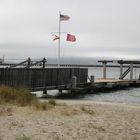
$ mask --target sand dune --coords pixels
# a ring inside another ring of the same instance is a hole
[[[110,103],[87,101],[78,101],[72,100],[74,101],[68,100],[69,101],[57,100],[58,105],[53,108],[49,110],[43,111],[37,111],[30,107],[21,107],[6,105],[7,106],[0,105],[0,140],[58,140],[140,140],[140,105],[125,104],[119,103]]]

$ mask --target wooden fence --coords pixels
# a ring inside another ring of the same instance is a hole
[[[72,76],[76,76],[77,78],[77,82],[78,84],[82,83],[86,83],[87,81],[88,69],[86,68],[0,68],[0,85],[5,85],[15,87],[20,86],[24,86],[28,88],[33,89],[41,87],[58,86],[70,84]]]

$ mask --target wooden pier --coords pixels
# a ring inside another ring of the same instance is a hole
[[[64,66],[59,68],[55,67],[51,68],[47,67],[46,63],[46,59],[44,58],[41,60],[33,63],[29,57],[28,59],[24,61],[17,64],[5,65],[5,67],[1,68],[0,69],[0,85],[4,85],[8,86],[17,87],[21,86],[29,89],[32,91],[39,91],[43,90],[45,94],[46,92],[47,94],[47,90],[57,89],[62,92],[64,91],[62,90],[68,90],[74,92],[79,92],[83,91],[90,92],[92,91],[94,93],[100,91],[102,92],[107,91],[115,90],[132,87],[140,87],[140,80],[138,79],[134,79],[133,76],[133,68],[137,66],[138,67],[139,67],[140,61],[125,61],[121,60],[115,61],[116,64],[121,66],[120,67],[120,76],[116,79],[108,79],[106,75],[106,71],[107,63],[114,63],[115,62],[114,61],[103,60],[97,61],[103,64],[103,77],[100,78],[102,79],[96,79],[93,74],[89,78],[90,82],[87,82],[88,74],[88,68],[83,68],[87,66],[82,64],[82,69],[80,66],[72,67]],[[130,79],[125,79],[125,77],[129,72],[130,74]],[[123,72],[123,67],[127,67],[128,68],[124,71]],[[41,66],[40,67],[40,68],[33,67],[37,65]]]
[[[0,68],[0,85],[3,85],[15,87],[21,86],[26,87],[31,90],[34,91],[36,91],[46,89],[56,89],[62,87],[70,87],[71,85],[71,81],[73,76],[76,76],[77,78],[77,84],[87,83],[87,74],[88,70],[85,68],[28,68]]]

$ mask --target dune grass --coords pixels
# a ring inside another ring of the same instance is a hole
[[[55,107],[56,103],[54,99],[53,103],[49,101],[51,100],[47,101],[49,102],[45,101],[41,102],[37,100],[34,100],[32,103],[32,107],[33,107],[37,110],[49,110]]]
[[[37,110],[47,110],[55,106],[56,104],[55,100],[52,99],[47,102],[42,102],[38,101],[37,97],[36,97],[30,93],[27,89],[22,87],[18,88],[14,88],[6,86],[0,86],[0,104],[6,104],[4,103],[11,104],[22,106],[28,106],[28,105],[32,106]]]
[[[83,106],[82,105],[81,109],[84,113],[92,115],[95,115],[95,111]]]
[[[0,86],[0,103],[8,103],[17,104],[21,106],[25,106],[31,104],[32,101],[37,99],[27,90],[28,89],[22,87],[18,88],[14,88],[6,86]]]

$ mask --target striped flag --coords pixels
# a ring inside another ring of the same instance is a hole
[[[75,42],[76,41],[76,37],[74,35],[68,34],[67,35],[67,41]]]
[[[67,15],[64,15],[60,14],[60,21],[66,21],[70,19],[71,18]]]

